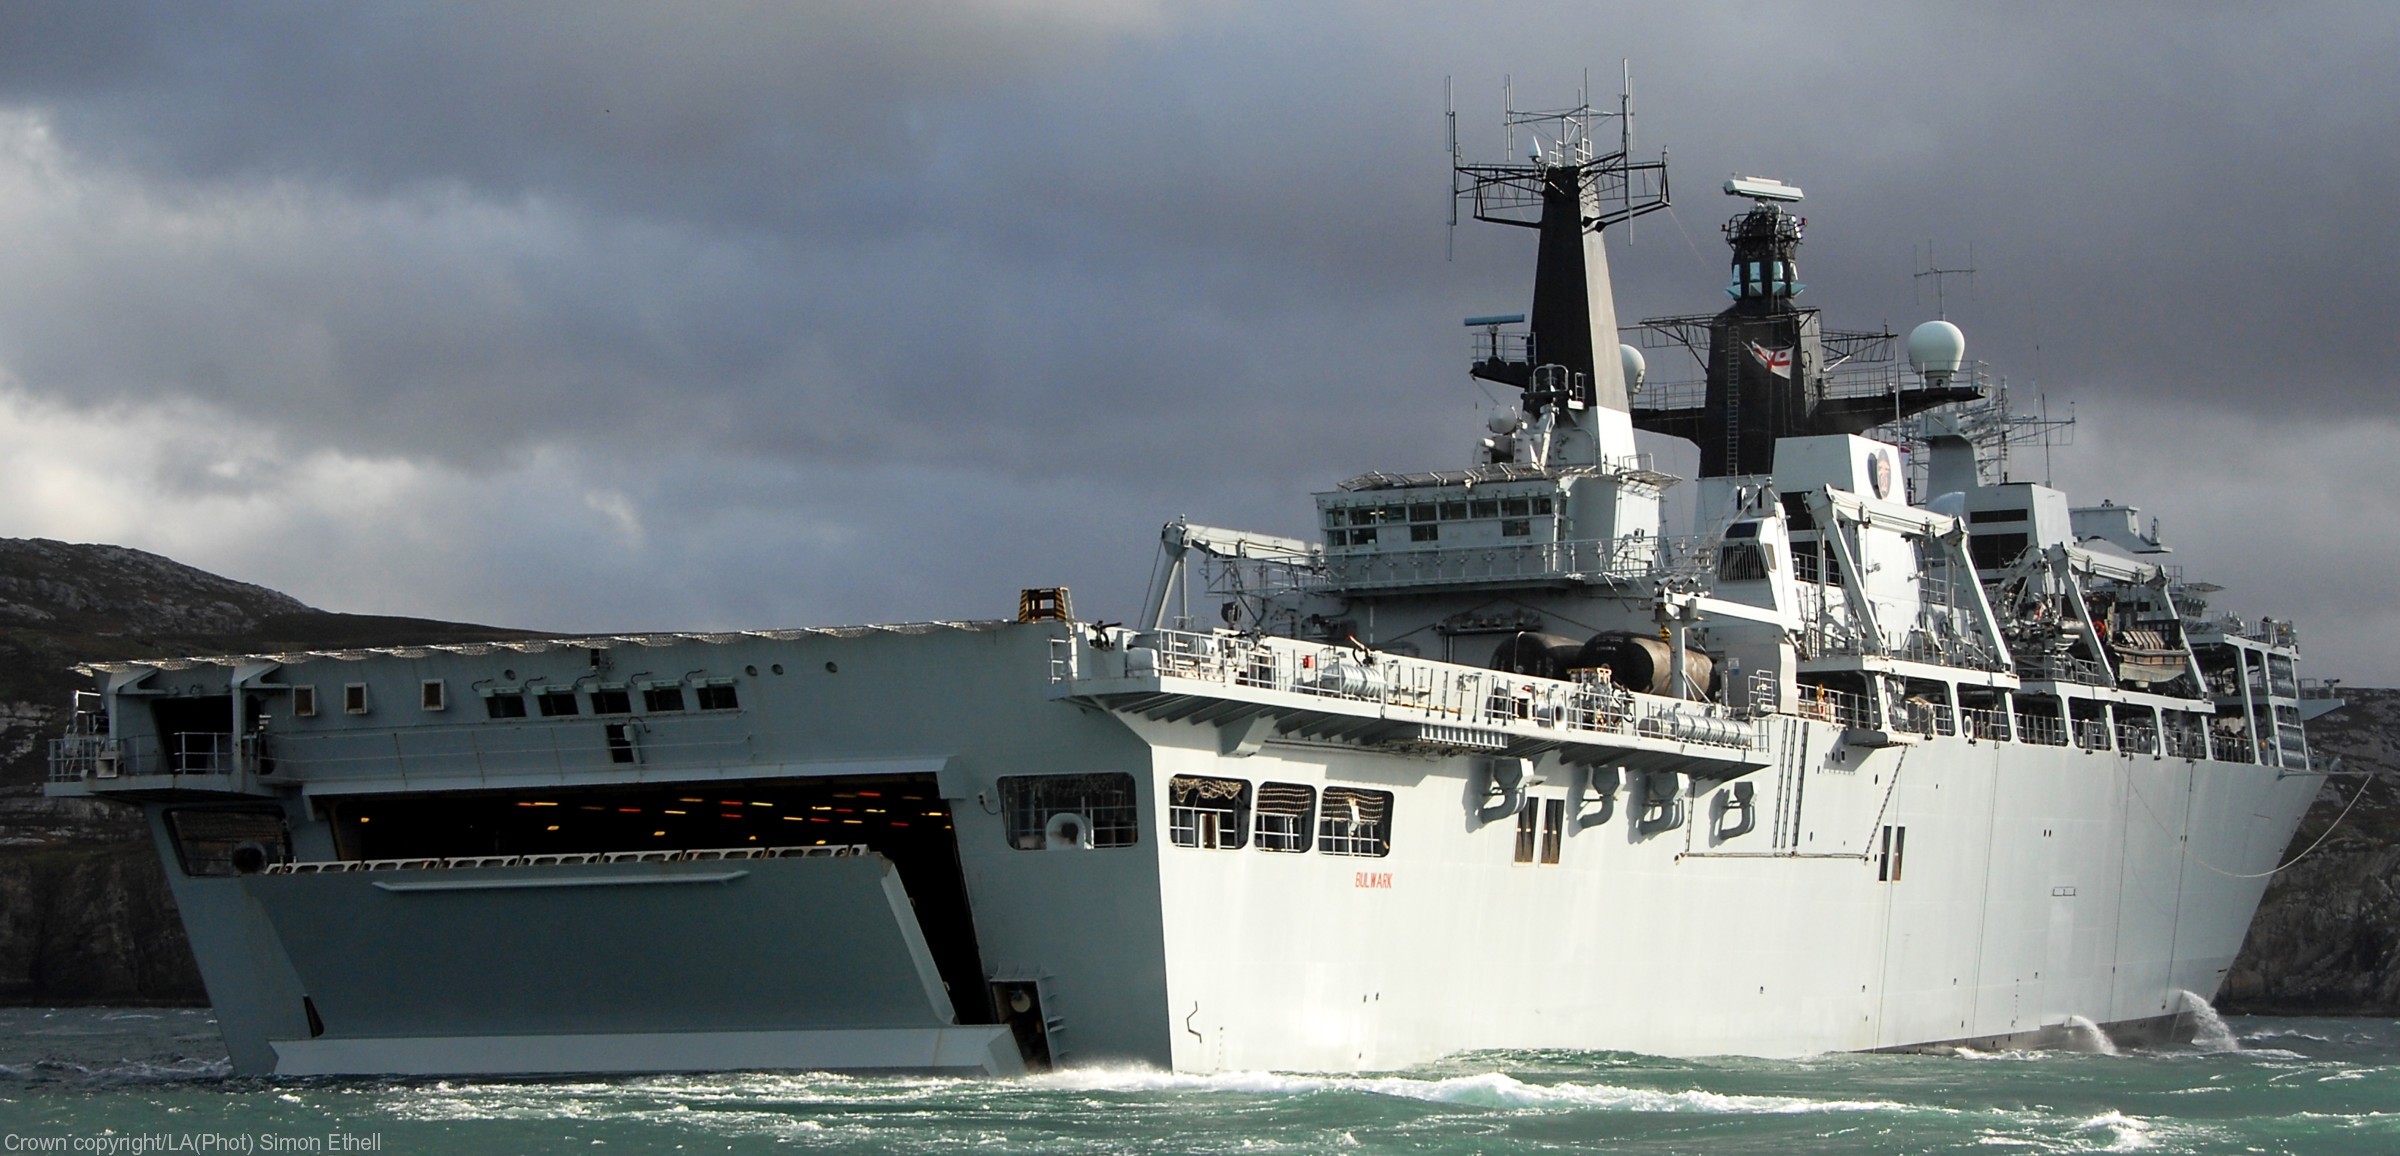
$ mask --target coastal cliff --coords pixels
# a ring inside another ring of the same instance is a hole
[[[2340,689],[2345,706],[2307,724],[2315,766],[2338,765],[2343,773],[2330,776],[2283,857],[2288,866],[2272,877],[2243,948],[2216,1001],[2223,1011],[2255,1014],[2391,1016],[2400,1013],[2400,776],[2400,689]]]
[[[201,1003],[205,996],[153,846],[134,808],[92,800],[42,796],[48,740],[60,732],[72,693],[92,684],[72,669],[75,663],[189,654],[316,650],[413,642],[466,641],[526,637],[526,632],[436,621],[327,613],[272,590],[227,579],[145,552],[114,546],[0,538],[0,1005]]]

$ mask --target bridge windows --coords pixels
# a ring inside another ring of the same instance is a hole
[[[544,717],[572,716],[581,713],[577,693],[571,688],[546,688],[536,696],[539,713]]]
[[[488,718],[495,719],[523,718],[527,716],[527,705],[523,694],[513,691],[487,693],[483,698]]]

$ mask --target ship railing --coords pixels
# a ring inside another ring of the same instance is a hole
[[[1990,708],[1962,707],[1959,712],[1968,735],[1979,740],[2007,741],[2011,737],[2010,714],[2006,709]]]
[[[1955,735],[1957,730],[1952,707],[1947,702],[1921,697],[1910,696],[1899,698],[1892,707],[1893,729],[1928,737]]]
[[[1301,589],[1322,591],[1362,587],[1383,588],[1479,582],[1568,580],[1588,582],[1631,581],[1666,575],[1699,574],[1708,571],[1712,556],[1700,536],[1641,537],[1496,544],[1486,543],[1389,550],[1328,551],[1321,572],[1309,572],[1300,578]]]
[[[2020,677],[2027,680],[2065,681],[2098,686],[2110,686],[2110,681],[2099,665],[2091,660],[2054,654],[2050,655],[2022,655],[2017,658],[2016,667]]]
[[[286,875],[397,871],[600,865],[634,862],[648,863],[799,858],[841,858],[867,854],[871,848],[866,844],[820,845],[673,850],[644,850],[607,852],[368,859],[285,862],[266,865],[263,874]]]
[[[2166,756],[2193,759],[2207,758],[2209,754],[2205,730],[2197,726],[2169,725],[2162,732],[2162,743]]]
[[[2075,719],[2072,731],[2074,745],[2082,749],[2094,751],[2104,751],[2110,749],[2110,727],[2104,719]]]
[[[1794,712],[1802,717],[1828,722],[1850,729],[1871,729],[1877,724],[1877,716],[1874,700],[1868,696],[1812,684],[1803,683],[1798,688]]]
[[[100,735],[71,735],[48,741],[48,781],[62,783],[114,778],[119,775],[123,764],[120,744],[115,740]]]
[[[231,734],[208,732],[180,732],[161,737],[145,736],[129,741],[96,734],[71,734],[49,742],[49,781],[76,782],[131,776],[227,775],[235,771],[237,746]]]
[[[1342,646],[1324,646],[1227,634],[1161,630],[1142,636],[1154,654],[1158,675],[1377,706],[1389,715],[1450,724],[1508,726],[1525,724],[1575,733],[1659,736],[1745,750],[1757,745],[1757,727],[1717,704],[1636,693],[1596,680],[1567,682]],[[1139,669],[1133,653],[1128,653],[1128,668]]]
[[[2249,739],[2245,731],[2212,731],[2210,738],[2210,754],[2214,761],[2236,763],[2253,763],[2257,761],[2256,747]]]
[[[2121,752],[2129,754],[2160,754],[2159,733],[2155,728],[2137,723],[2120,721],[2115,726],[2116,747]]]
[[[2015,719],[2020,741],[2034,745],[2067,746],[2067,732],[2063,720],[2054,714],[2031,712],[2019,712]]]

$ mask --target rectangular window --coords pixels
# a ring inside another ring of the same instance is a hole
[[[1536,497],[1531,500],[1532,511],[1533,515],[1550,515],[1553,511],[1552,499],[1548,497]]]
[[[1478,519],[1490,519],[1499,517],[1499,502],[1495,499],[1475,500],[1470,503],[1471,517]]]
[[[621,714],[631,713],[632,707],[628,690],[622,686],[601,685],[591,692],[591,712],[596,715]]]
[[[678,712],[684,710],[684,699],[682,687],[678,685],[648,687],[643,690],[644,711],[655,713]]]
[[[292,689],[293,713],[295,717],[314,717],[317,712],[315,689],[313,685],[295,685]]]
[[[735,685],[729,682],[704,684],[696,689],[696,705],[699,710],[707,711],[739,709],[738,697]]]
[[[1971,511],[1968,516],[1970,524],[1980,524],[2006,522],[2023,522],[2028,520],[2030,511],[2021,509]]]
[[[2057,746],[2067,745],[2066,730],[2058,699],[2054,696],[2019,694],[2014,697],[2016,730],[2021,741],[2031,744]]]
[[[1520,518],[1529,516],[1531,512],[1529,500],[1522,498],[1501,499],[1501,517]]]
[[[1992,569],[2010,566],[2027,548],[2031,539],[2025,533],[2009,534],[1973,534],[1969,537],[1970,559],[1977,569]]]
[[[1318,830],[1319,851],[1326,854],[1380,857],[1390,854],[1390,815],[1393,796],[1390,792],[1328,786],[1323,793],[1323,805]]]
[[[1796,581],[1808,583],[1818,583],[1823,581],[1817,543],[1813,541],[1794,541],[1792,547]]]
[[[487,717],[494,719],[517,718],[527,717],[527,709],[523,694],[512,692],[496,692],[485,695],[484,700],[487,711]]]
[[[1336,507],[1324,510],[1324,519],[1327,527],[1342,527],[1348,524],[1346,509]]]
[[[1467,516],[1468,504],[1462,501],[1441,502],[1439,515],[1441,520],[1451,521],[1464,520]]]
[[[344,689],[344,713],[359,715],[368,714],[368,685],[364,683],[347,683]]]
[[[544,717],[571,716],[581,714],[577,694],[571,689],[548,689],[536,695],[539,714]]]
[[[1530,536],[1531,531],[1529,521],[1521,520],[1504,520],[1501,524],[1501,534],[1505,537],[1521,537]]]
[[[1169,780],[1168,823],[1170,842],[1177,846],[1210,849],[1238,849],[1245,845],[1251,785],[1246,780],[1177,775]]]
[[[1270,782],[1259,785],[1256,803],[1256,845],[1261,851],[1295,853],[1308,852],[1312,842],[1316,791],[1311,786]]]
[[[1121,771],[1091,774],[1000,777],[997,783],[1010,847],[1021,850],[1078,849],[1133,846],[1139,841],[1134,777]]]
[[[1529,864],[1535,861],[1537,820],[1539,801],[1529,796],[1524,798],[1516,815],[1516,831],[1514,861],[1520,864]]]
[[[1353,526],[1372,526],[1382,520],[1382,509],[1375,507],[1362,507],[1353,507],[1350,512],[1350,521]]]
[[[1411,539],[1415,542],[1428,542],[1437,541],[1439,537],[1439,525],[1435,523],[1411,525]]]
[[[1335,529],[1326,531],[1326,538],[1328,546],[1344,546],[1348,544],[1348,534],[1346,530]]]
[[[421,682],[421,709],[430,712],[446,711],[446,683],[440,679],[426,679]]]
[[[604,726],[606,743],[611,762],[617,764],[632,764],[639,761],[631,723],[611,723]]]
[[[1561,861],[1565,808],[1565,801],[1561,799],[1543,800],[1543,819],[1540,858],[1540,862],[1547,865],[1558,865]]]
[[[1408,521],[1413,522],[1429,522],[1435,520],[1437,506],[1432,503],[1419,503],[1408,506]]]
[[[1764,580],[1772,569],[1772,547],[1768,544],[1748,541],[1744,542],[1729,542],[1721,546],[1717,573],[1718,581],[1741,581]]]

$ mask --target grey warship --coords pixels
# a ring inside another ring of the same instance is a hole
[[[1947,320],[1896,333],[1831,330],[1799,303],[1800,189],[1762,178],[1731,179],[1729,302],[1719,312],[1618,324],[1605,233],[1669,202],[1666,166],[1596,142],[1586,108],[1509,117],[1535,143],[1528,159],[1454,166],[1457,204],[1537,238],[1528,312],[1470,319],[1472,377],[1507,394],[1453,468],[1360,475],[1316,496],[1313,539],[1168,523],[1156,582],[1129,626],[1078,617],[1064,589],[1021,591],[1013,617],[857,627],[611,636],[98,664],[50,758],[50,794],[114,800],[144,811],[238,1073],[497,1075],[754,1069],[1016,1073],[1057,1065],[1140,1064],[1179,1071],[1392,1069],[1470,1048],[1610,1049],[1676,1055],[2063,1044],[2082,1032],[2172,1037],[2218,985],[2322,772],[2310,766],[2291,624],[2213,614],[2135,507],[2087,506],[2006,470],[2007,414]],[[1698,478],[1665,475],[1634,441],[1639,429],[1696,443]],[[1648,356],[1690,354],[1696,379],[1649,383]],[[1691,485],[1690,524],[1667,526],[1666,492]]]

